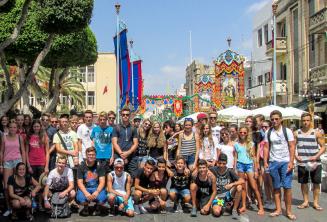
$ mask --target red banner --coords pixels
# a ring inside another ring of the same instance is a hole
[[[183,105],[181,100],[174,100],[174,112],[177,117],[181,116],[183,112]]]

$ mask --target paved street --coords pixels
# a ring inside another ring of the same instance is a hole
[[[95,222],[100,220],[103,221],[114,221],[147,222],[164,222],[168,221],[189,222],[193,221],[208,222],[220,220],[224,220],[224,222],[235,221],[229,216],[223,216],[217,219],[211,216],[200,216],[193,218],[188,214],[178,213],[168,213],[165,215],[159,214],[155,214],[139,215],[131,219],[124,217],[119,216],[111,217],[86,217],[88,218],[81,217],[74,213],[71,218],[54,220],[55,219],[49,219],[44,215],[38,215],[34,221],[47,222],[57,221],[68,222]],[[321,193],[321,199],[320,204],[325,210],[321,212],[317,212],[311,207],[307,209],[301,210],[296,209],[296,206],[301,203],[301,198],[300,187],[294,179],[293,200],[293,210],[297,217],[297,221],[306,222],[306,221],[315,222],[319,222],[326,221],[327,215],[327,193]],[[259,222],[275,222],[290,221],[284,216],[280,216],[277,218],[270,218],[267,212],[264,217],[257,216],[255,211],[249,211],[245,214],[240,217],[242,222],[252,221]],[[11,221],[10,220],[1,218],[1,222]],[[312,195],[310,195],[311,201],[312,199]]]

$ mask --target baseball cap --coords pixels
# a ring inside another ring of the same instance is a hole
[[[136,115],[133,120],[135,121],[136,120],[141,120],[142,119],[141,116],[137,115]]]
[[[199,113],[197,116],[197,120],[199,120],[203,119],[208,118],[207,114],[203,113]]]
[[[226,154],[222,153],[219,155],[218,161],[226,161],[227,163],[227,159],[228,159]]]
[[[117,158],[116,160],[115,158],[114,165],[114,166],[123,165],[124,165],[124,163],[123,159],[119,158]]]

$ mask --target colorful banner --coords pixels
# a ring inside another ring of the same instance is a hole
[[[175,100],[174,103],[174,112],[177,117],[181,116],[183,112],[183,105],[182,100]]]
[[[133,88],[131,87],[129,94],[130,101],[134,108],[134,110],[137,110],[140,104],[141,99],[139,98],[142,98],[142,79],[141,60],[139,60],[133,62],[133,84],[130,85],[134,87]]]
[[[119,58],[118,59],[117,53],[117,36],[114,37],[114,40],[116,59],[117,57],[119,62],[119,84],[120,88],[121,102],[120,106],[121,108],[125,105],[130,88],[131,80],[131,68],[127,39],[127,29],[125,29],[120,32],[119,37]]]

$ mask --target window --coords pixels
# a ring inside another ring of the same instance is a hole
[[[250,76],[248,79],[248,88],[252,88],[252,78]]]
[[[87,69],[87,81],[90,82],[94,82],[94,66],[92,65],[93,66],[88,66]]]
[[[34,106],[35,104],[35,96],[31,93],[29,93],[29,104]]]
[[[68,97],[66,96],[62,96],[61,99],[61,104],[64,105],[68,105]]]
[[[268,25],[267,23],[264,27],[264,32],[265,44],[269,43],[268,42],[269,35],[268,37],[269,34],[268,31]]]
[[[282,21],[277,24],[277,33],[278,33],[276,37],[286,37],[286,24],[285,20]]]
[[[261,47],[262,45],[262,31],[261,27],[258,31],[258,46]]]
[[[269,83],[271,80],[270,72],[266,72],[268,73],[265,73],[265,83]]]
[[[88,91],[87,94],[88,95],[87,98],[87,105],[89,105],[94,106],[95,104],[95,92],[93,91]]]
[[[86,82],[86,67],[81,67],[79,68],[80,72],[80,74],[81,78],[80,76],[80,82]]]
[[[263,83],[263,75],[259,75],[261,76],[258,76],[258,85],[262,85]]]
[[[309,17],[311,17],[314,13],[315,15],[315,0],[310,0],[308,1],[309,9]]]

